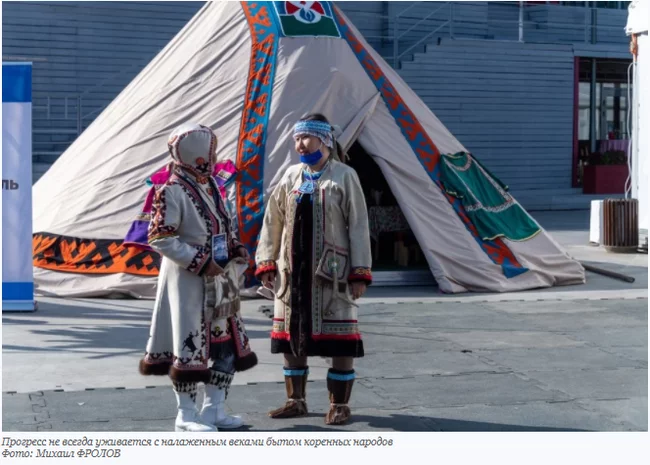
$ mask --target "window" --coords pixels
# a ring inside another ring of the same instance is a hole
[[[580,185],[580,163],[585,163],[592,153],[607,151],[614,147],[625,147],[629,139],[628,112],[632,88],[628,89],[627,77],[630,60],[581,58],[579,62],[578,95],[576,99],[577,132],[575,136],[577,140],[575,146],[578,153],[574,155],[574,159],[577,164],[574,171],[577,175],[573,182],[576,187]],[[595,85],[592,90],[592,71],[595,62]]]
[[[605,9],[627,9],[631,1],[593,1],[589,2],[581,1],[562,1],[558,2],[563,6],[584,7]]]

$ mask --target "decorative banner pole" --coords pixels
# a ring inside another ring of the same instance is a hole
[[[33,270],[32,261],[32,63],[3,63],[2,70],[2,252],[2,311],[35,311]]]

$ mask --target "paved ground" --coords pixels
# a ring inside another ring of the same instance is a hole
[[[576,258],[636,277],[636,283],[629,284],[589,273],[587,285],[513,294],[442,296],[434,288],[374,289],[362,302],[360,313],[367,355],[357,363],[358,378],[352,396],[353,422],[345,427],[327,427],[322,420],[328,401],[324,382],[328,361],[319,358],[311,360],[311,381],[308,386],[309,417],[291,420],[268,420],[266,412],[284,400],[280,357],[269,354],[270,318],[260,308],[264,301],[248,301],[243,309],[253,346],[261,362],[255,369],[238,375],[227,407],[243,415],[250,431],[494,431],[647,431],[648,290],[647,255],[613,255],[587,245],[587,212],[563,214],[557,212],[535,215]],[[152,302],[127,300],[41,299],[39,312],[29,314],[3,313],[2,415],[3,431],[172,431],[175,414],[173,393],[166,378],[139,376],[136,368],[147,338]]]

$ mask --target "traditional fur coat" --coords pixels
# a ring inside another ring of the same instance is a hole
[[[289,168],[269,199],[256,254],[257,276],[267,271],[276,271],[274,315],[272,339],[276,341],[287,341],[291,340],[292,296],[304,294],[303,286],[309,281],[310,289],[309,316],[311,320],[309,326],[310,337],[317,347],[309,355],[335,356],[340,355],[360,356],[356,345],[348,344],[361,340],[357,318],[357,305],[352,301],[349,283],[355,281],[371,282],[371,253],[367,209],[358,176],[352,168],[336,160],[331,160],[319,179],[311,199],[311,215],[309,229],[313,232],[308,242],[311,268],[308,281],[297,283],[295,269],[301,259],[293,248],[296,242],[293,234],[300,234],[294,227],[300,196],[298,189],[304,181],[303,172],[305,165],[296,165]],[[340,349],[346,342],[350,349]],[[285,352],[288,350],[278,349],[273,352]]]
[[[170,150],[177,163],[177,169],[165,184],[156,190],[148,233],[149,245],[163,257],[161,265],[149,339],[144,357],[140,363],[140,373],[145,374],[169,374],[174,381],[207,381],[210,375],[209,358],[219,357],[226,347],[234,345],[236,358],[235,367],[238,371],[250,368],[258,362],[250,347],[241,316],[237,310],[239,286],[217,293],[229,300],[228,312],[214,311],[222,302],[213,302],[211,306],[206,305],[206,285],[214,286],[215,282],[204,277],[203,272],[211,257],[212,235],[223,233],[227,235],[229,254],[232,258],[236,249],[241,246],[233,232],[232,221],[216,183],[210,174],[206,160],[213,156],[216,142],[205,141],[203,137],[209,129],[191,129],[170,140]],[[245,269],[231,259],[226,269],[230,281],[236,282]],[[226,287],[229,280],[224,281]]]

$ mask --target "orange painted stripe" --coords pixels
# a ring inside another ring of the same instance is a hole
[[[38,233],[33,235],[33,265],[39,268],[62,272],[86,274],[101,274],[124,273],[146,276],[158,276],[160,265],[160,255],[152,251],[146,251],[133,247],[125,247],[120,240],[84,239],[45,233]]]

